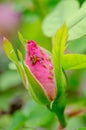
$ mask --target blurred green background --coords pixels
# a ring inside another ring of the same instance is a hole
[[[58,121],[54,114],[53,114],[44,107],[34,102],[31,96],[24,87],[21,80],[19,75],[13,63],[11,63],[5,54],[4,50],[3,49],[3,39],[4,35],[6,37],[12,42],[15,49],[18,48],[24,53],[20,42],[18,39],[18,31],[20,31],[24,37],[25,38],[30,40],[31,39],[35,40],[39,45],[51,51],[52,47],[52,42],[51,38],[47,37],[43,34],[42,27],[43,20],[47,17],[48,14],[52,12],[54,8],[58,5],[61,0],[0,0],[0,130],[57,130],[58,125]],[[84,70],[70,71],[67,72],[68,78],[68,82],[69,84],[67,90],[67,104],[71,106],[72,105],[77,109],[82,108],[86,108],[86,69],[82,69]],[[86,113],[85,113],[78,116],[67,118],[68,123],[67,126],[67,130],[76,130],[81,127],[85,127],[86,125]],[[69,52],[86,54],[86,36],[83,36],[83,37],[77,40],[72,41],[72,42],[69,46],[67,51]],[[81,7],[85,1],[86,0],[75,0],[79,3],[79,8],[82,8]]]

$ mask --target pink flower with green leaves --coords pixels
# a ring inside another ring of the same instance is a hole
[[[42,86],[42,88],[46,95],[50,101],[54,100],[56,97],[56,83],[54,73],[54,69],[50,56],[42,49],[36,44],[37,43],[31,40],[29,41],[28,42],[26,48],[26,57],[25,61],[28,68],[30,69],[32,73],[41,84]]]

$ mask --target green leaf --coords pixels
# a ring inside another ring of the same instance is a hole
[[[26,75],[23,68],[19,62],[15,52],[10,42],[5,38],[3,42],[3,46],[6,53],[9,59],[14,62],[22,79],[25,86],[26,87],[27,86],[27,82]]]
[[[74,0],[73,1],[65,0],[61,2],[60,3],[52,13],[46,17],[43,23],[43,28],[42,26],[44,34],[50,37],[51,36],[53,36],[59,28],[64,22],[66,22],[69,32],[69,39],[67,40],[72,40],[77,39],[85,35],[86,35],[86,23],[85,25],[86,21],[86,1],[83,5],[79,10],[78,2]]]
[[[65,46],[66,40],[67,42],[68,35],[68,31],[66,25],[64,24],[57,32],[55,36],[54,37],[54,41],[53,54],[53,58],[55,71],[55,75],[56,79],[57,89],[58,95],[61,93],[63,85],[62,76],[62,63],[63,57]]]
[[[86,68],[86,55],[82,54],[66,54],[65,56],[64,54],[63,63],[63,68],[66,70],[79,69],[81,69]]]
[[[49,102],[47,95],[46,95],[42,86],[32,73],[26,65],[25,64],[21,53],[18,49],[18,54],[24,68],[26,75],[27,75],[28,83],[30,83],[30,86],[29,87],[32,95],[35,100],[40,103],[44,104],[48,104]]]
[[[55,35],[56,32],[64,22],[67,22],[69,18],[70,20],[71,16],[75,15],[75,13],[79,8],[79,6],[78,1],[74,0],[70,1],[72,0],[63,0],[58,4],[57,4],[56,8],[52,11],[54,12],[52,12],[44,19],[42,27],[43,31],[45,35],[50,37],[54,35]]]
[[[67,49],[73,53],[82,53],[86,51],[86,36],[84,36],[80,38],[75,40],[69,41],[69,43],[67,43]]]
[[[69,40],[72,40],[77,39],[85,35],[86,35],[86,23],[85,25],[86,21],[86,5],[84,6],[83,4],[82,8],[81,8],[77,11],[76,12],[73,16],[72,14],[72,17],[67,21],[67,25],[69,30]]]
[[[81,127],[83,128],[79,128],[78,130],[86,130],[86,127]]]

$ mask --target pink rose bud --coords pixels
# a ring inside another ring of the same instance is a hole
[[[50,58],[48,54],[37,45],[36,42],[35,42],[31,40],[29,41],[28,42],[26,47],[27,53],[26,52],[26,57],[25,61],[28,68],[30,69],[32,73],[41,84],[42,86],[42,88],[46,95],[50,101],[54,100],[56,97],[56,83],[54,73],[54,68]]]

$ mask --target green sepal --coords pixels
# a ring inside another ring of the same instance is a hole
[[[3,46],[4,50],[9,59],[13,62],[14,62],[14,63],[16,66],[21,78],[22,78],[23,82],[25,87],[27,88],[27,81],[25,72],[22,65],[21,64],[18,60],[17,56],[15,52],[11,43],[5,38],[4,37]]]
[[[51,111],[52,111],[57,115],[61,125],[64,127],[66,124],[65,122],[64,111],[66,104],[65,88],[65,85],[63,81],[64,78],[62,77],[65,77],[63,72],[63,68],[62,66],[64,53],[65,47],[66,49],[65,45],[67,41],[68,35],[68,30],[66,26],[66,24],[63,24],[61,28],[58,30],[56,34],[53,38],[54,45],[53,48],[53,52],[52,50],[53,54],[54,69],[56,81],[57,91],[57,96],[55,100],[52,104]]]
[[[63,74],[62,72],[62,77],[64,88],[65,89],[66,89],[68,85],[68,79],[65,71],[63,67],[62,70]]]
[[[65,47],[65,44],[67,40],[68,36],[68,31],[66,25],[64,24],[57,32],[53,39],[54,39],[53,54],[53,58],[54,66],[56,82],[58,96],[61,95],[62,92],[64,88],[63,89],[64,86],[62,76],[62,72],[63,74],[62,69],[62,64]]]
[[[18,32],[18,37],[23,46],[25,47],[25,46],[27,42],[27,40],[25,40],[20,32]]]

